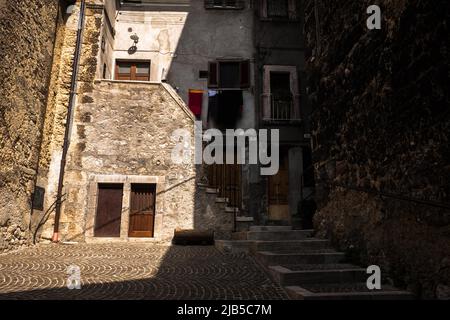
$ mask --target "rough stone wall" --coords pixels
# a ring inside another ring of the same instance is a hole
[[[0,146],[0,251],[9,250],[27,243],[29,234],[28,230],[31,211],[31,199],[36,176],[48,90],[48,85],[51,72],[55,33],[59,2],[55,0],[19,0],[17,1],[0,1]]]
[[[184,128],[193,132],[193,120],[183,108],[183,103],[169,85],[99,81],[97,73],[100,47],[100,33],[104,22],[102,1],[92,0],[87,5],[74,115],[64,182],[62,213],[60,223],[61,240],[84,241],[89,237],[89,217],[93,195],[89,191],[96,176],[156,176],[164,178],[162,233],[157,235],[162,241],[172,237],[174,228],[192,228],[225,230],[229,232],[232,227],[232,219],[225,212],[223,218],[215,216],[214,202],[196,188],[196,181],[201,180],[201,168],[196,169],[194,165],[180,166],[171,163],[170,157],[174,143],[171,139],[172,130]],[[74,13],[64,22],[64,30],[59,33],[48,109],[45,125],[45,137],[41,154],[38,185],[46,188],[44,211],[34,211],[33,229],[36,233],[36,239],[51,239],[54,226],[54,204],[56,197],[66,119],[80,5],[78,0]]]
[[[191,228],[207,229],[211,227],[221,227],[222,222],[214,215],[214,211],[205,210],[198,202],[202,199],[196,196],[196,182],[200,178],[194,165],[178,165],[173,163],[171,157],[176,141],[170,137],[176,129],[185,129],[193,135],[194,121],[161,84],[152,84],[102,81],[94,83],[92,90],[86,91],[81,95],[75,116],[74,130],[72,135],[65,181],[65,191],[67,198],[64,203],[60,226],[63,240],[74,240],[83,241],[85,237],[86,216],[89,205],[89,183],[95,175],[157,176],[166,178],[164,188],[156,197],[163,197],[162,231],[158,236],[159,241],[171,239],[175,228]]]
[[[336,186],[336,184],[396,194],[419,199],[450,203],[450,152],[449,73],[448,23],[450,5],[448,1],[380,0],[316,1],[319,20],[315,20],[314,1],[309,0],[306,6],[306,39],[311,50],[308,57],[309,71],[309,91],[314,113],[313,133],[314,155],[318,192],[319,211],[314,220],[320,235],[332,237],[336,244],[349,251],[355,259],[364,264],[376,264],[382,267],[384,278],[409,289],[424,298],[449,297],[450,288],[450,210],[384,197]],[[369,31],[366,26],[367,7],[373,4],[380,4],[383,17],[382,30]]]

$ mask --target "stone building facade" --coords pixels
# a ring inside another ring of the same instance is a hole
[[[168,241],[176,228],[204,230],[214,229],[218,238],[228,238],[240,221],[245,229],[249,224],[268,220],[268,187],[259,176],[260,168],[256,165],[241,165],[230,174],[240,176],[233,186],[234,194],[222,195],[216,187],[208,188],[209,169],[203,166],[172,164],[170,157],[176,142],[171,135],[175,129],[184,129],[194,134],[194,119],[202,120],[203,128],[229,128],[258,129],[262,123],[260,99],[264,96],[264,66],[288,63],[288,73],[293,80],[290,87],[302,113],[302,123],[293,120],[289,126],[281,125],[283,140],[299,135],[304,137],[288,142],[291,147],[290,190],[286,214],[291,215],[297,211],[301,181],[302,153],[297,152],[301,144],[305,148],[309,140],[305,138],[308,109],[298,98],[304,91],[303,81],[297,81],[304,68],[301,57],[302,40],[299,36],[302,23],[300,2],[290,0],[286,12],[295,7],[296,18],[285,21],[272,21],[259,16],[261,8],[267,8],[267,1],[251,1],[221,2],[198,0],[143,1],[79,0],[46,4],[36,1],[35,7],[7,7],[12,12],[5,24],[5,30],[21,31],[17,38],[28,42],[34,33],[38,34],[30,48],[37,57],[27,60],[39,66],[26,71],[39,70],[23,77],[25,82],[14,77],[22,72],[13,72],[3,78],[12,86],[3,88],[10,107],[5,107],[4,127],[20,125],[11,119],[13,102],[20,95],[39,103],[35,113],[27,113],[27,106],[19,104],[14,111],[28,118],[29,127],[21,124],[26,133],[19,131],[15,142],[4,146],[2,184],[14,191],[3,193],[2,223],[5,227],[4,234],[8,241],[21,243],[45,240],[79,241],[130,240],[130,228],[138,185],[154,188],[154,207],[151,237],[146,235],[146,240]],[[120,191],[120,212],[115,218],[114,236],[96,236],[103,194],[112,185]],[[23,11],[33,28],[23,31],[14,27]],[[277,47],[271,58],[260,60],[257,53],[261,47]],[[8,65],[23,65],[24,56],[6,55]],[[284,44],[276,43],[282,29],[289,26],[289,36]],[[265,38],[255,29],[264,28],[268,38],[255,43],[255,36]],[[197,114],[192,110],[192,96],[196,99]],[[295,48],[286,51],[284,46],[295,42]],[[3,37],[5,52],[12,49],[6,47],[9,38]],[[221,125],[222,117],[228,117],[229,123]],[[273,123],[266,128],[280,128],[279,124]],[[15,159],[10,150],[20,150]],[[22,165],[22,156],[30,160]],[[20,149],[22,140],[27,149]],[[18,82],[24,85],[16,91]],[[227,203],[233,196],[233,205]],[[259,198],[257,205],[251,202]]]
[[[49,0],[11,1],[1,0],[0,5],[0,62],[2,66],[0,70],[0,211],[0,251],[12,249],[27,244],[30,238],[30,223],[32,200],[38,167],[39,157],[49,89],[49,84],[51,80],[53,56],[57,49],[55,45],[58,31],[63,18],[63,12],[66,6],[66,1]]]
[[[304,58],[305,46],[303,35],[304,14],[303,1],[270,1],[262,0],[253,2],[255,18],[254,34],[253,41],[255,48],[255,91],[258,97],[255,107],[258,128],[271,130],[276,128],[280,132],[280,161],[283,167],[275,177],[267,177],[251,174],[249,200],[252,213],[258,224],[287,224],[299,227],[306,226],[308,218],[301,206],[302,200],[314,198],[314,180],[307,178],[312,176],[310,141],[310,124],[311,110],[306,97],[305,64]],[[283,190],[277,193],[276,189]]]
[[[216,237],[228,237],[235,226],[235,210],[229,211],[201,186],[207,174],[202,166],[172,164],[170,158],[175,142],[171,136],[175,129],[184,129],[194,134],[194,116],[188,108],[190,90],[203,91],[204,108],[200,117],[208,127],[208,81],[200,73],[208,70],[208,63],[217,59],[228,62],[253,61],[252,24],[253,12],[248,1],[242,10],[208,10],[204,1],[172,1],[171,6],[163,10],[160,3],[158,11],[133,7],[133,2],[122,1],[80,0],[55,2],[49,5],[37,1],[35,6],[13,8],[2,2],[11,13],[5,21],[5,30],[18,31],[18,40],[31,41],[32,35],[35,40],[29,48],[36,56],[22,82],[17,78],[22,72],[10,72],[2,78],[11,85],[3,88],[8,106],[2,109],[5,130],[2,134],[2,145],[7,143],[6,134],[16,129],[7,127],[16,125],[29,132],[16,131],[17,137],[12,145],[3,145],[2,187],[6,188],[1,200],[5,203],[2,210],[2,250],[12,248],[9,243],[16,244],[34,243],[43,240],[82,241],[96,241],[95,228],[102,185],[120,185],[122,192],[120,232],[113,237],[117,240],[129,240],[128,232],[133,189],[135,185],[154,185],[156,194],[152,235],[146,239],[169,241],[175,228],[216,230]],[[120,62],[132,61],[151,63],[147,79],[122,79]],[[253,90],[242,90],[244,108],[236,126],[246,128],[255,127],[254,97]],[[212,34],[207,39],[215,39],[211,24],[222,20],[223,37],[234,40],[233,34],[242,38],[234,42],[217,40],[215,45],[209,47],[200,42],[206,37],[194,37],[199,29]],[[36,113],[28,112],[26,104],[13,105],[13,101],[22,95],[36,105]],[[24,31],[14,26],[24,11],[33,27]],[[7,64],[23,67],[24,56],[5,55]],[[130,35],[141,36],[135,43],[134,51],[129,47]],[[29,127],[12,120],[12,115],[25,121]],[[7,53],[8,37],[2,37],[2,45]],[[187,64],[192,64],[189,74],[184,68]],[[249,75],[247,81],[252,81],[253,75]],[[236,20],[229,26],[230,18]]]
[[[128,29],[117,28],[116,21],[111,21],[118,13],[113,1],[85,1],[84,22],[80,27],[80,2],[79,0],[64,25],[65,31],[60,40],[60,51],[55,55],[54,78],[51,87],[54,91],[48,107],[45,131],[46,140],[43,145],[37,185],[45,190],[43,209],[34,209],[32,223],[33,234],[36,239],[55,239],[55,222],[58,228],[58,241],[120,241],[141,240],[166,242],[171,240],[175,229],[215,230],[218,237],[225,236],[231,232],[233,225],[229,214],[217,215],[214,209],[215,201],[202,194],[197,185],[202,177],[202,167],[198,168],[193,164],[176,165],[171,158],[175,146],[179,141],[171,136],[177,130],[185,130],[194,136],[194,116],[173,87],[152,76],[159,73],[152,72],[150,78],[140,81],[119,79],[108,71],[116,68],[114,55],[129,37]],[[154,187],[154,210],[150,230],[143,236],[131,236],[132,215],[135,191],[139,186]],[[111,200],[120,202],[119,222],[108,221],[118,226],[116,232],[103,234],[98,230],[102,189],[112,185],[120,189],[120,199]],[[73,114],[68,117],[72,71],[70,67],[74,65],[77,37],[77,30],[82,27],[78,74],[76,78],[76,98],[73,109]],[[62,166],[64,135],[67,129],[67,119],[70,119],[67,148],[67,161]],[[63,189],[59,199],[57,186],[63,168]],[[58,198],[61,202],[61,215],[57,217],[55,208]],[[158,61],[152,61],[152,70],[161,68]]]
[[[376,264],[382,267],[384,279],[407,287],[423,298],[448,297],[450,289],[450,236],[449,221],[450,185],[449,150],[450,122],[448,110],[449,98],[448,14],[450,9],[448,1],[419,2],[415,1],[375,1],[382,9],[382,29],[369,31],[366,26],[366,10],[374,1],[350,1],[335,2],[325,1],[306,1],[306,33],[308,47],[312,49],[308,54],[309,96],[313,106],[313,153],[317,180],[319,212],[315,217],[316,227],[321,235],[331,237],[341,248],[350,252],[354,259],[365,265]]]

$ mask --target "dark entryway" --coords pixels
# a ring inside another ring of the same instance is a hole
[[[133,184],[131,188],[130,208],[129,237],[154,237],[154,228],[156,193],[156,185],[152,184]]]
[[[123,188],[123,184],[99,184],[98,191],[98,199],[94,235],[96,237],[120,237],[121,218],[122,208]]]

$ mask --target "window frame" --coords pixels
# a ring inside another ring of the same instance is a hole
[[[121,81],[133,81],[148,82],[150,81],[151,71],[151,60],[133,60],[121,59],[117,59],[115,63],[115,71],[114,80]],[[128,74],[122,73],[122,75],[119,71],[120,65],[122,63],[127,63],[131,64],[130,68],[129,79],[121,79],[121,75],[126,78]],[[142,74],[144,73],[139,74],[137,73],[138,65],[141,64],[147,64],[148,66],[148,74]]]
[[[281,17],[270,17],[268,13],[268,1],[266,0],[260,0],[260,16],[261,20],[266,21],[299,21],[299,18],[297,2],[299,0],[288,0],[288,15],[284,17],[280,16]]]
[[[298,71],[296,66],[268,65],[263,66],[263,85],[262,102],[261,115],[263,121],[273,122],[278,120],[274,119],[271,110],[271,97],[272,93],[271,88],[271,73],[290,73],[290,89],[293,99],[293,109],[289,120],[294,121],[301,120],[300,97],[300,85],[298,75]]]
[[[211,88],[224,90],[240,90],[247,89],[251,87],[251,61],[248,59],[231,60],[223,59],[218,60],[209,62],[208,67],[208,88]],[[224,87],[221,86],[220,65],[224,63],[235,63],[239,64],[239,69],[238,80],[239,86],[230,88]]]
[[[246,1],[244,0],[218,0],[222,3],[221,5],[215,4],[215,0],[204,0],[204,6],[206,10],[215,10],[213,9],[222,10],[241,10],[245,9],[246,5]],[[229,1],[234,1],[235,5],[228,5]]]

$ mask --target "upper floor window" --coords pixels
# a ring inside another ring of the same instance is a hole
[[[209,69],[208,86],[209,88],[230,89],[241,89],[250,87],[250,61],[246,60],[240,61],[229,61],[225,60],[223,61],[209,62]]]
[[[190,0],[120,0],[120,5],[123,6],[163,6],[168,5],[172,6],[173,5],[178,6],[178,5],[182,6],[189,5]]]
[[[285,121],[300,120],[300,104],[299,85],[297,73],[297,68],[294,66],[280,66],[268,65],[264,67],[263,75],[264,81],[262,98],[263,106],[262,110],[263,114],[263,121]]]
[[[245,0],[205,0],[205,8],[208,9],[244,9],[245,7]]]
[[[270,17],[276,17],[285,18],[289,17],[289,7],[288,0],[267,0],[267,16]]]
[[[150,61],[136,61],[118,60],[116,63],[116,72],[115,79],[118,80],[143,81],[150,81]]]
[[[260,7],[261,14],[262,19],[284,20],[298,20],[297,10],[298,12],[298,0],[260,0],[261,8]]]

